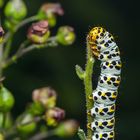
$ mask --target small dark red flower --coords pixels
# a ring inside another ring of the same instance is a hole
[[[28,34],[27,34],[29,41],[30,39],[33,43],[42,44],[40,43],[45,43],[47,40],[50,34],[48,21],[47,20],[43,20],[32,24],[28,31]]]
[[[44,88],[36,89],[34,90],[32,94],[32,98],[34,102],[40,102],[42,104],[47,108],[54,107],[56,103],[57,95],[56,91],[50,87],[42,87]]]
[[[44,4],[41,8],[42,12],[43,11],[47,14],[52,13],[57,14],[61,16],[64,14],[64,11],[59,3],[48,3]]]
[[[41,36],[45,34],[48,30],[48,21],[47,20],[43,20],[36,23],[33,23],[31,27],[30,28],[29,27],[28,34],[29,39],[31,34],[35,34],[39,36]]]
[[[52,126],[56,126],[63,118],[64,120],[65,115],[65,111],[63,109],[56,107],[54,108],[50,108],[52,109],[47,110],[45,116],[46,116],[45,119],[47,123],[47,125]]]

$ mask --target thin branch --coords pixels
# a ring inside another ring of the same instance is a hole
[[[47,132],[41,132],[36,134],[30,138],[28,139],[31,140],[41,140],[55,135],[55,129]]]
[[[20,44],[19,49],[18,47],[17,53],[18,53],[26,46],[27,46],[30,41],[28,39],[26,40]]]
[[[45,44],[33,44],[29,46],[28,45],[25,49],[25,47],[27,43],[26,41],[21,44],[17,52],[10,58],[4,63],[3,62],[2,68],[6,68],[10,65],[17,61],[17,59],[18,59],[27,53],[35,49],[38,49],[48,47],[54,47],[58,45],[56,39],[56,37],[50,37]]]
[[[7,59],[7,58],[9,55],[11,48],[11,46],[13,38],[13,32],[10,32],[10,34],[9,38],[6,43],[3,56],[3,60]]]
[[[27,18],[19,23],[15,28],[14,31],[15,32],[20,28],[25,25],[31,22],[38,20],[38,18],[35,14],[35,16],[30,16],[32,17]],[[11,32],[7,32],[7,33],[4,38],[3,43],[3,44],[7,42],[9,39],[11,35]]]
[[[36,16],[32,16],[28,18],[27,18],[21,22],[16,26],[14,31],[16,32],[18,29],[30,22],[32,22],[38,20],[38,16],[34,15]]]
[[[24,126],[32,123],[35,122],[37,123],[44,119],[44,116],[39,117],[41,116],[37,116],[35,117],[34,118],[34,119],[28,122],[22,124],[18,124],[18,123],[13,126],[5,135],[6,139],[7,138],[11,136],[16,134],[17,133],[16,128],[17,130],[18,125],[20,125]]]

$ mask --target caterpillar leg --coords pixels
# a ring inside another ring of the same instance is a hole
[[[87,128],[93,130],[91,126],[91,123],[88,123],[87,126]]]
[[[89,116],[93,116],[91,114],[91,110],[88,110],[87,113]]]
[[[93,96],[92,93],[89,97],[88,95],[89,100],[93,100]]]

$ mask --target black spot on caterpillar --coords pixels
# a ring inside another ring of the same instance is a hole
[[[114,40],[114,37],[107,31],[104,28],[100,27],[94,27],[89,33],[87,37],[87,42],[90,47],[94,57],[101,61],[101,74],[100,74],[98,83],[97,87],[93,92],[94,107],[91,109],[91,113],[95,118],[94,117],[94,122],[91,123],[91,129],[94,131],[92,139],[95,140],[114,140],[114,136],[115,134],[114,130],[115,120],[114,113],[115,115],[115,103],[118,93],[118,89],[121,79],[120,74],[122,65],[120,57],[120,53],[119,49]]]

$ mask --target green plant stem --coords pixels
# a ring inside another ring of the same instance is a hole
[[[32,16],[28,18],[27,18],[18,24],[15,28],[15,32],[20,28],[28,23],[35,21],[39,19],[38,16],[34,15],[35,16]]]
[[[56,37],[50,37],[45,44],[34,44],[27,46],[25,45],[27,45],[28,41],[23,42],[20,46],[17,52],[3,64],[2,67],[3,69],[8,67],[10,65],[17,61],[17,59],[18,59],[24,55],[25,54],[35,49],[38,49],[48,47],[56,47],[58,45],[56,39]],[[25,47],[26,46],[26,49]]]
[[[47,132],[41,132],[36,134],[30,138],[28,139],[31,140],[41,140],[55,135],[55,129],[53,130],[51,130]]]
[[[87,61],[85,71],[84,83],[85,87],[86,99],[86,104],[87,112],[90,111],[93,106],[93,100],[89,99],[89,98],[92,94],[93,89],[92,86],[92,81],[93,67],[94,61],[95,61],[92,55],[92,53],[88,43],[87,44]],[[93,117],[87,113],[87,124],[91,124],[93,121]],[[91,139],[92,137],[92,133],[93,133],[91,129],[87,128],[87,139]]]
[[[4,60],[6,60],[9,55],[11,48],[11,46],[13,38],[14,33],[12,32],[10,32],[9,40],[7,40],[6,45],[4,50],[3,59]]]
[[[18,29],[27,24],[31,22],[35,21],[39,19],[38,16],[34,15],[36,16],[32,16],[28,18],[27,18],[19,23],[20,24],[16,25],[13,31],[14,33],[17,32]],[[4,39],[3,44],[7,42],[9,39],[11,35],[11,32],[9,32],[5,35]]]
[[[4,130],[6,118],[7,117],[7,113],[3,112],[3,121],[2,126]]]
[[[3,65],[4,62],[2,61],[5,61],[8,57],[10,52],[12,41],[13,36],[16,31],[17,33],[17,30],[28,23],[35,21],[39,19],[38,16],[34,15],[36,16],[34,16],[27,18],[14,27],[14,29],[13,30],[8,32],[5,36],[4,39],[0,47],[0,72],[0,77],[2,77]],[[4,50],[4,54],[3,51],[3,47],[2,48],[1,46],[5,46],[3,45],[6,43],[5,49]]]
[[[16,134],[18,132],[16,130],[19,124],[15,124],[5,135],[6,138],[8,138]],[[44,119],[44,116],[38,116],[34,117],[34,119],[28,122],[21,124],[20,125],[24,126],[34,122],[38,123],[39,122]]]
[[[2,122],[0,128],[0,132],[4,134],[5,132],[5,123],[7,115],[7,113],[5,112],[0,112],[0,113],[2,117]]]
[[[93,107],[93,98],[90,99],[90,98],[92,95],[92,82],[93,66],[95,61],[92,55],[92,53],[89,45],[87,42],[87,60],[85,68],[85,71],[83,71],[81,67],[77,65],[76,66],[76,72],[78,76],[81,80],[83,80],[85,88],[86,102],[87,118],[87,124],[90,124],[93,122],[93,118],[90,113],[90,111]],[[87,137],[85,138],[85,134],[83,130],[81,129],[79,129],[78,134],[81,140],[91,140],[92,136],[92,132],[93,133],[91,129],[88,128],[88,125],[87,126],[87,135],[86,135]]]

